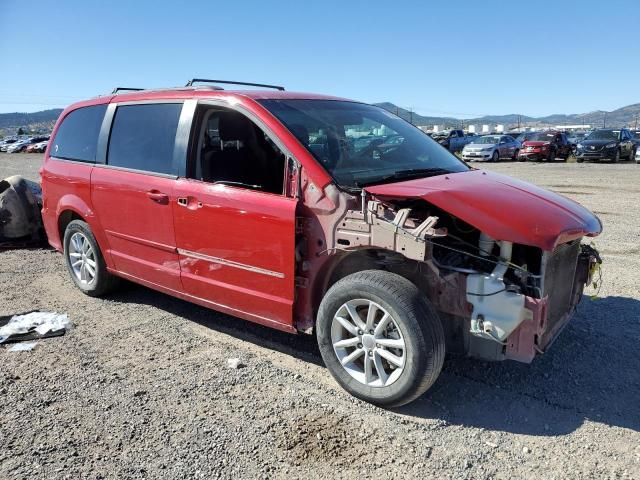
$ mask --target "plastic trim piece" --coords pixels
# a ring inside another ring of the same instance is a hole
[[[177,254],[196,259],[210,262],[245,270],[278,278],[285,278],[285,273],[277,272],[258,267],[237,262],[194,252],[177,248]]]

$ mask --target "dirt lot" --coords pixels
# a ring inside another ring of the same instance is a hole
[[[583,300],[577,316],[548,353],[528,365],[507,362],[491,364],[474,360],[449,358],[435,387],[413,405],[387,412],[351,398],[336,385],[321,363],[313,338],[281,334],[132,285],[106,299],[92,299],[80,293],[68,278],[60,255],[50,250],[17,250],[0,252],[0,316],[36,308],[68,313],[76,327],[68,336],[41,341],[33,352],[11,353],[0,347],[0,478],[499,478],[640,478],[640,182],[640,164],[544,164],[501,163],[487,166],[557,191],[585,204],[602,218],[606,232],[595,242],[605,257],[604,281],[598,301]],[[0,154],[0,179],[18,172],[36,180],[41,155]],[[227,358],[239,357],[246,367],[235,370],[227,367]]]

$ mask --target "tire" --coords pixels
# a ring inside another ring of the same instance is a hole
[[[632,148],[631,151],[631,152],[628,158],[629,161],[634,161],[635,159],[636,152],[636,148]]]
[[[584,159],[582,158],[576,157],[576,162],[579,163],[583,163],[584,161]]]
[[[620,160],[620,152],[619,148],[616,152],[616,154],[612,161],[612,163],[618,163]]]
[[[555,159],[555,152],[551,150],[550,149],[545,160],[547,162],[553,162]]]
[[[398,407],[416,399],[432,386],[441,371],[445,355],[445,339],[442,324],[437,314],[424,295],[413,283],[401,276],[381,270],[367,270],[352,274],[336,282],[325,295],[320,305],[316,327],[317,340],[322,357],[330,373],[348,393],[367,402],[384,407]],[[366,316],[371,308],[375,308],[375,319],[367,326]],[[402,342],[403,349],[379,344],[383,340],[387,342]],[[396,369],[388,358],[390,353],[395,363],[402,356],[402,361]],[[336,341],[353,343],[343,348],[335,347]],[[390,319],[380,333],[376,332],[386,318]],[[358,317],[360,328],[349,311],[350,307]],[[368,362],[371,370],[368,378],[365,366]],[[343,324],[338,317],[348,322],[349,330]],[[384,370],[381,375],[378,365]]]
[[[64,248],[63,253],[66,265],[72,280],[83,293],[93,297],[98,297],[106,294],[114,289],[119,282],[118,278],[108,272],[102,253],[88,224],[81,220],[73,220],[68,225],[65,231],[63,244]],[[82,265],[76,265],[80,261],[84,261]]]
[[[491,161],[494,162],[498,162],[500,158],[498,150],[495,150],[493,154],[492,153]]]
[[[520,149],[515,149],[514,154],[512,160],[514,160],[514,161],[518,160],[519,150]]]

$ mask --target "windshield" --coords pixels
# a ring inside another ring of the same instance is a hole
[[[596,130],[590,134],[585,138],[588,140],[618,140],[619,131],[611,130]]]
[[[496,136],[484,136],[477,139],[474,139],[473,142],[475,144],[498,144],[500,140],[500,137]]]
[[[439,145],[427,135],[407,122],[379,107],[347,101],[323,100],[261,100],[260,103],[279,119],[326,169],[339,185],[346,187],[361,187],[371,184],[397,181],[403,178],[414,178],[440,174],[466,171],[470,168]]]
[[[554,137],[555,137],[555,133],[544,132],[540,132],[532,135],[527,140],[536,141],[549,142],[553,141]]]

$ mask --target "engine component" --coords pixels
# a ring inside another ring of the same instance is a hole
[[[446,229],[435,227],[439,218],[435,216],[429,216],[416,225],[414,221],[409,219],[411,208],[400,209],[395,213],[387,209],[380,201],[369,201],[365,212],[353,210],[348,210],[336,232],[336,244],[347,248],[352,247],[373,246],[401,253],[406,257],[415,260],[424,261],[427,249],[425,237],[441,237],[447,234]]]
[[[513,243],[500,241],[500,261],[490,274],[470,274],[467,278],[467,301],[473,305],[473,310],[471,319],[470,334],[503,343],[512,332],[525,320],[527,313],[525,306],[525,296],[519,292],[508,290],[504,280],[504,276],[509,268],[508,264],[511,260]],[[482,235],[479,242],[483,242]]]

